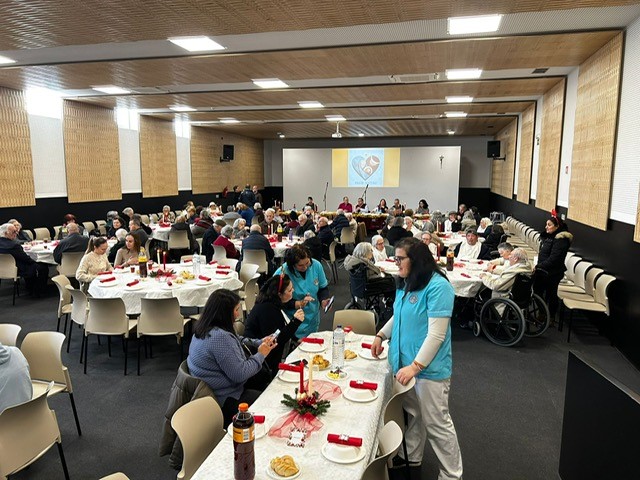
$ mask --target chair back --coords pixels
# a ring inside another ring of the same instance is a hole
[[[0,254],[0,279],[8,279],[17,280],[18,276],[18,271],[17,266],[15,260],[13,256],[9,254]]]
[[[102,220],[97,220],[93,223],[95,223],[96,227],[99,231],[101,236],[106,236],[107,234],[106,221]]]
[[[595,287],[595,294],[594,296],[595,302],[599,303],[605,306],[606,310],[605,312],[607,316],[610,315],[610,309],[609,304],[608,291],[610,284],[616,280],[616,278],[608,274],[603,274],[597,279]]]
[[[239,273],[239,279],[244,285],[243,289],[245,288],[250,279],[254,277],[258,271],[258,265],[250,263],[243,261]]]
[[[247,314],[251,311],[255,304],[258,292],[258,286],[257,282],[258,278],[251,278],[245,285],[244,289],[245,293],[245,306]]]
[[[510,292],[512,300],[521,308],[526,308],[531,302],[533,283],[533,276],[525,273],[518,273],[516,276]]]
[[[185,230],[170,230],[169,232],[168,249],[190,249],[190,244],[187,231]]]
[[[53,385],[49,385],[46,389],[27,402],[5,409],[0,415],[0,449],[3,458],[0,464],[0,478],[4,478],[26,467],[35,461],[55,443],[61,441],[59,428],[55,414],[49,407],[47,401],[47,395]]]
[[[404,431],[406,427],[404,418],[403,401],[403,396],[414,387],[416,382],[415,378],[412,378],[406,385],[402,385],[398,381],[394,379],[392,396],[387,403],[384,409],[384,422],[385,424],[392,421],[400,425],[403,431]]]
[[[71,318],[74,323],[81,325],[85,325],[87,320],[88,314],[88,302],[87,295],[83,291],[74,288],[69,285],[65,287],[69,292],[71,296],[72,300],[72,305]]]
[[[246,262],[257,265],[259,273],[266,273],[268,270],[268,265],[266,257],[266,252],[263,250],[259,250],[243,249],[242,253],[243,257],[243,263]]]
[[[90,232],[96,229],[95,225],[94,223],[90,221],[82,222],[83,228],[89,232]]]
[[[61,264],[57,268],[59,274],[64,275],[70,278],[75,278],[76,272],[85,253],[86,252],[63,252],[62,257]]]
[[[339,325],[352,327],[354,333],[365,335],[376,335],[375,316],[374,312],[367,310],[340,310],[335,312],[333,323],[333,330]]]
[[[14,324],[4,323],[0,323],[0,343],[5,346],[16,346],[17,338],[20,332],[22,327],[18,325]]]
[[[137,326],[137,330],[138,336],[143,335],[165,335],[174,334],[182,336],[184,331],[184,319],[180,311],[180,306],[177,298],[173,297],[169,298],[141,298],[141,311]]]
[[[239,336],[243,336],[245,331],[245,325],[242,321],[238,320],[234,321],[233,325],[235,333]]]
[[[34,240],[34,235],[31,230],[26,229],[22,229],[22,230],[29,239],[30,241]]]
[[[336,253],[335,253],[338,242],[334,240],[329,246],[329,259],[331,263],[335,263],[336,261]]]
[[[341,231],[340,238],[340,243],[345,244],[354,244],[356,243],[355,234],[352,228],[350,227],[343,227]]]
[[[223,421],[223,414],[217,402],[212,397],[203,397],[190,402],[184,405],[175,412],[171,420],[171,425],[179,437],[184,452],[182,469],[176,477],[181,480],[189,480],[207,457],[225,435]]]
[[[213,255],[212,260],[220,261],[227,258],[226,251],[226,250],[223,246],[219,245],[212,245],[214,250],[214,254]]]
[[[128,334],[129,329],[129,325],[124,302],[121,298],[97,298],[91,297],[89,300],[90,311],[85,326],[85,334],[118,335]]]
[[[149,216],[150,222],[153,223],[157,223],[159,220],[159,215],[155,213],[151,213]]]
[[[20,349],[29,363],[29,370],[32,380],[51,381],[60,384],[66,384],[70,387],[70,379],[67,368],[62,364],[61,351],[66,336],[60,332],[44,331],[39,332],[32,332],[26,335],[21,345]]]
[[[389,458],[393,457],[400,447],[402,443],[402,431],[396,422],[391,421],[385,425],[378,436],[380,455],[368,464],[362,476],[362,480],[389,480],[387,465]]]
[[[574,277],[573,281],[576,286],[584,290],[585,290],[586,275],[589,270],[593,265],[591,262],[582,261],[575,266]]]
[[[582,258],[574,254],[573,255],[565,257],[565,265],[567,269],[565,275],[567,279],[573,282],[575,277],[574,276],[576,267],[578,263],[582,261]]]
[[[69,279],[63,275],[58,275],[51,278],[52,282],[55,284],[58,289],[59,294],[58,317],[62,317],[62,311],[63,307],[72,303],[70,291],[66,288],[70,283]]]
[[[35,236],[35,240],[43,240],[47,238],[51,238],[51,234],[48,228],[44,227],[39,227],[34,229]],[[58,233],[54,231],[54,235]]]
[[[596,281],[600,274],[604,273],[604,269],[596,268],[595,267],[588,270],[586,277],[584,287],[585,293],[593,297],[595,296],[595,285]]]
[[[142,214],[141,217],[142,224],[143,223],[148,225],[150,223],[150,219],[149,215],[145,214]]]
[[[240,262],[236,259],[226,258],[218,260],[217,261],[219,265],[230,266],[232,270],[236,270],[238,262]]]

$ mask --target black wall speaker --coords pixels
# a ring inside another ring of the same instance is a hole
[[[234,145],[223,145],[223,153],[221,158],[220,161],[230,161],[234,159]]]
[[[499,141],[488,141],[487,144],[487,157],[490,158],[495,158],[500,157],[501,151],[501,142]]]

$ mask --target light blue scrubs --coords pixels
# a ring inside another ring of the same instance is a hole
[[[318,297],[319,290],[328,286],[328,282],[321,263],[313,259],[303,278],[297,270],[292,273],[288,268],[286,263],[276,270],[274,276],[279,275],[282,271],[290,277],[294,287],[293,299],[297,301],[303,299],[308,294],[316,300],[308,303],[303,309],[305,316],[305,320],[298,328],[295,334],[297,338],[303,338],[310,334],[318,331],[320,320],[319,312],[320,304]],[[289,310],[285,312],[292,317],[296,310]]]
[[[394,305],[394,317],[389,349],[389,361],[395,375],[399,369],[412,364],[416,357],[428,333],[429,323],[429,318],[444,317],[451,317],[453,309],[455,294],[450,282],[435,272],[426,287],[418,291],[407,292],[403,290],[397,290]],[[418,374],[416,378],[424,378],[432,380],[442,380],[450,378],[452,371],[451,338],[451,328],[449,324],[444,341],[431,363]]]

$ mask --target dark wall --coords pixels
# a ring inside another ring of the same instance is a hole
[[[611,285],[609,298],[611,311],[611,335],[616,347],[640,369],[640,295],[640,276],[638,270],[640,255],[640,244],[633,241],[635,226],[610,220],[607,231],[602,231],[580,223],[567,220],[567,224],[574,238],[571,250],[618,279]],[[507,215],[511,215],[535,229],[541,231],[550,212],[490,193],[492,210],[503,212]],[[566,209],[558,208],[559,214],[566,214]]]
[[[477,206],[482,217],[488,217],[493,210],[491,204],[491,193],[489,188],[459,188],[459,204],[465,204],[469,209],[473,206]],[[455,209],[457,206],[453,206]]]

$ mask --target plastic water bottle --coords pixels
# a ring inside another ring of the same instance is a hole
[[[254,426],[254,419],[252,415],[248,410],[248,403],[241,403],[237,414],[233,420],[234,473],[234,480],[253,480],[255,477],[255,460],[254,443],[255,439]]]
[[[289,229],[288,238],[289,242],[292,242],[293,240],[294,235],[293,228],[291,228]]]
[[[345,333],[341,325],[338,325],[333,333],[332,350],[332,364],[333,368],[342,368],[344,365],[345,336]]]
[[[192,258],[193,269],[193,273],[196,277],[200,275],[200,256],[196,253],[195,252]]]

